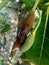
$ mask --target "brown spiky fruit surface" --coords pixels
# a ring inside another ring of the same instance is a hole
[[[32,27],[34,20],[34,12],[32,11],[30,11],[28,15],[22,22],[22,24],[20,28],[17,36],[15,42],[16,46],[21,47],[23,44],[26,38],[28,33],[29,33]]]

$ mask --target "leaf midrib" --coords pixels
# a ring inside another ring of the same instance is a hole
[[[42,55],[43,47],[45,36],[47,26],[48,20],[48,13],[49,12],[47,12],[45,24],[44,31],[43,38],[42,42],[41,49],[39,60],[39,64],[40,63]],[[49,7],[47,10],[48,11]]]

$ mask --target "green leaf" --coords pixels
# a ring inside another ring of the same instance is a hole
[[[9,1],[10,0],[5,0],[1,3],[0,4],[0,11]]]
[[[40,0],[41,5],[42,4],[46,4],[45,3],[49,2],[49,0]]]
[[[33,4],[34,0],[20,0],[28,6],[33,6]]]
[[[46,10],[47,8],[48,5],[49,7],[49,0],[40,0],[40,3],[38,5],[41,10]]]
[[[26,56],[26,59],[28,59],[33,62],[37,65],[49,65],[49,21],[48,14],[44,14],[46,15],[42,16],[42,19],[40,24],[37,30],[35,35],[35,39],[33,44],[31,48],[23,54],[27,55]],[[49,11],[48,9],[47,11]],[[28,39],[28,41],[29,41],[29,40]],[[32,44],[32,41],[31,42]]]

